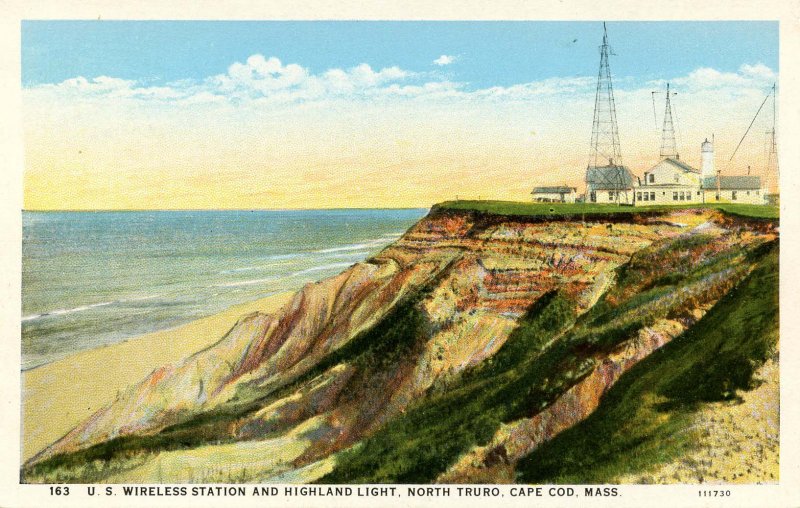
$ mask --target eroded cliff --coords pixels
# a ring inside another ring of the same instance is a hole
[[[711,210],[688,210],[616,220],[547,220],[436,210],[376,256],[322,282],[306,285],[279,313],[245,315],[218,343],[178,364],[159,368],[28,462],[22,472],[27,481],[313,481],[403,481],[490,482],[515,480],[515,464],[537,447],[594,412],[603,394],[632,366],[693,325],[759,263],[758,250],[776,239],[774,229],[729,219]]]

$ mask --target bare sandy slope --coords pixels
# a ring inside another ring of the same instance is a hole
[[[713,484],[777,483],[779,479],[779,367],[777,361],[769,360],[756,372],[755,379],[761,384],[752,391],[741,392],[742,401],[738,403],[710,403],[696,415],[694,430],[699,437],[695,451],[680,459],[663,465],[653,472],[635,475],[619,479],[621,483],[703,483]]]
[[[272,312],[288,301],[292,293],[285,293],[234,306],[220,313],[194,321],[179,327],[147,334],[118,344],[77,353],[66,358],[22,373],[22,461],[26,460],[47,445],[64,435],[76,425],[115,397],[117,392],[138,381],[159,366],[175,362],[218,341],[236,322],[240,316],[257,311]]]

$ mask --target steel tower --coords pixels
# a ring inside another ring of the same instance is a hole
[[[609,45],[605,21],[603,25],[604,31],[602,44],[599,48],[600,54],[600,64],[598,74],[593,121],[590,159],[587,169],[587,196],[590,178],[590,174],[593,183],[607,189],[613,189],[616,203],[619,203],[621,190],[626,192],[625,201],[627,202],[627,188],[622,163],[615,105],[609,60],[609,56],[614,54]]]
[[[777,146],[776,133],[777,118],[776,103],[776,82],[762,102],[744,134],[737,145],[729,160],[732,161],[742,144],[764,106],[771,96],[773,101],[772,129],[767,131],[769,147],[766,172],[768,176],[771,172],[772,167],[774,164],[775,170],[776,185],[779,187],[780,183],[779,178],[779,172]]]
[[[779,189],[780,185],[780,177],[778,159],[776,135],[776,82],[772,88],[771,95],[772,93],[773,103],[772,128],[767,131],[769,145],[767,165],[767,175],[771,175],[774,166],[774,172],[776,180],[776,189]]]
[[[589,168],[610,165],[617,165],[621,163],[621,156],[616,114],[611,75],[609,64],[609,55],[613,54],[608,43],[606,26],[604,21],[603,44],[599,47],[601,56],[596,91],[591,147],[592,147]]]
[[[669,157],[678,158],[678,154],[676,145],[674,125],[671,104],[671,96],[669,83],[667,83],[666,100],[665,112],[662,133],[662,138],[660,152],[660,156],[663,158]]]

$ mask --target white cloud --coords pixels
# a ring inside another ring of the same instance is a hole
[[[134,81],[127,80],[105,76],[101,76],[90,79],[79,76],[79,77],[68,79],[57,85],[43,85],[46,87],[58,87],[66,91],[87,94],[117,92],[131,89],[134,84]]]
[[[743,64],[740,68],[740,72],[744,75],[758,80],[773,81],[777,79],[777,74],[771,69],[762,63],[758,63],[754,65]]]
[[[80,76],[75,78],[68,79],[58,84],[40,85],[39,89],[46,91],[66,94],[71,97],[79,99],[87,99],[100,97],[121,98],[131,98],[163,100],[180,98],[182,94],[172,86],[146,87],[137,86],[135,81],[105,76],[101,76],[90,79]]]
[[[544,96],[566,96],[591,93],[595,86],[596,78],[587,76],[564,78],[556,77],[528,83],[501,87],[493,87],[474,92],[477,96],[489,97],[501,99],[520,100],[532,99]]]
[[[227,93],[243,92],[248,93],[255,92],[265,95],[274,90],[281,90],[302,85],[308,78],[308,70],[296,64],[289,64],[284,66],[278,58],[274,57],[267,59],[262,55],[257,54],[249,57],[245,63],[236,62],[230,65],[226,74],[217,75],[207,79],[207,84],[212,87],[218,88],[220,92]]]
[[[57,84],[41,85],[25,90],[28,96],[50,95],[44,98],[53,100],[65,95],[74,100],[101,100],[118,99],[179,106],[206,104],[293,104],[331,101],[388,100],[422,100],[450,102],[459,100],[497,102],[540,101],[555,97],[562,101],[575,100],[593,96],[596,78],[592,76],[556,77],[525,83],[471,90],[466,83],[451,81],[437,74],[413,72],[396,66],[376,69],[365,63],[347,69],[335,68],[316,73],[296,63],[285,64],[278,58],[254,54],[244,61],[231,64],[225,73],[212,76],[200,81],[186,80],[176,81],[163,86],[150,86],[130,80],[105,76],[93,78],[76,77]],[[777,76],[773,70],[760,63],[742,65],[737,72],[724,72],[708,67],[699,68],[684,76],[668,80],[683,93],[714,92],[729,96],[753,93],[770,86]],[[644,89],[650,90],[655,86],[663,86],[666,80],[652,81],[638,86],[632,78],[619,77],[614,79],[621,94],[635,94]],[[443,55],[436,61],[451,63],[456,57]]]
[[[728,90],[761,89],[769,87],[777,78],[777,73],[762,63],[758,63],[753,65],[743,64],[737,72],[723,72],[713,68],[707,67],[698,68],[685,76],[673,79],[669,82],[690,91],[717,90]],[[654,85],[663,86],[666,80],[659,80],[648,83]]]
[[[412,73],[401,69],[395,66],[375,71],[367,64],[363,63],[349,70],[335,69],[331,69],[325,72],[321,77],[317,78],[320,85],[330,92],[338,94],[345,93],[349,93],[362,92],[385,84],[404,80],[412,76]]]
[[[466,97],[470,93],[463,91],[464,84],[447,81],[435,81],[417,85],[411,85],[401,86],[397,84],[393,84],[380,90],[380,94],[386,96],[394,96],[410,98],[419,97],[437,98],[456,97]]]
[[[408,80],[418,78],[418,74],[393,66],[376,70],[366,63],[347,69],[329,69],[319,74],[313,74],[306,68],[295,63],[285,64],[276,57],[265,58],[262,54],[251,55],[245,62],[235,62],[229,66],[226,73],[212,76],[201,81],[185,80],[176,81],[163,86],[147,86],[135,81],[103,76],[94,78],[78,77],[69,79],[57,84],[39,85],[28,90],[29,95],[43,92],[87,100],[104,98],[133,99],[164,102],[182,105],[191,104],[229,102],[238,104],[254,100],[261,102],[265,100],[278,103],[380,95]]]
[[[433,61],[434,64],[440,66],[444,66],[449,65],[455,62],[456,58],[455,56],[443,54],[440,57]]]
[[[235,100],[252,99],[262,100],[266,99],[278,102],[305,101],[335,96],[362,95],[367,94],[379,87],[391,83],[396,83],[414,77],[415,73],[404,70],[396,66],[375,70],[369,65],[364,63],[349,69],[333,68],[318,74],[312,74],[308,69],[296,64],[284,64],[276,57],[265,58],[263,55],[257,54],[249,57],[245,63],[236,62],[230,66],[227,73],[209,77],[199,89],[216,94],[222,94]]]

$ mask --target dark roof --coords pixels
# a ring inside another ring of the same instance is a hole
[[[761,188],[761,181],[759,176],[741,175],[737,175],[735,176],[720,176],[720,188],[728,190],[757,190]],[[716,177],[704,177],[702,183],[702,187],[706,189],[716,189],[717,187]]]
[[[627,167],[618,165],[610,165],[606,166],[592,167],[587,168],[586,179],[587,185],[593,190],[611,190],[632,188],[635,179],[632,173]]]
[[[532,194],[541,193],[570,193],[578,190],[574,187],[562,186],[543,186],[541,187],[536,187],[533,189]]]
[[[686,172],[700,173],[700,171],[677,159],[670,158],[666,158],[665,161],[670,163]]]

